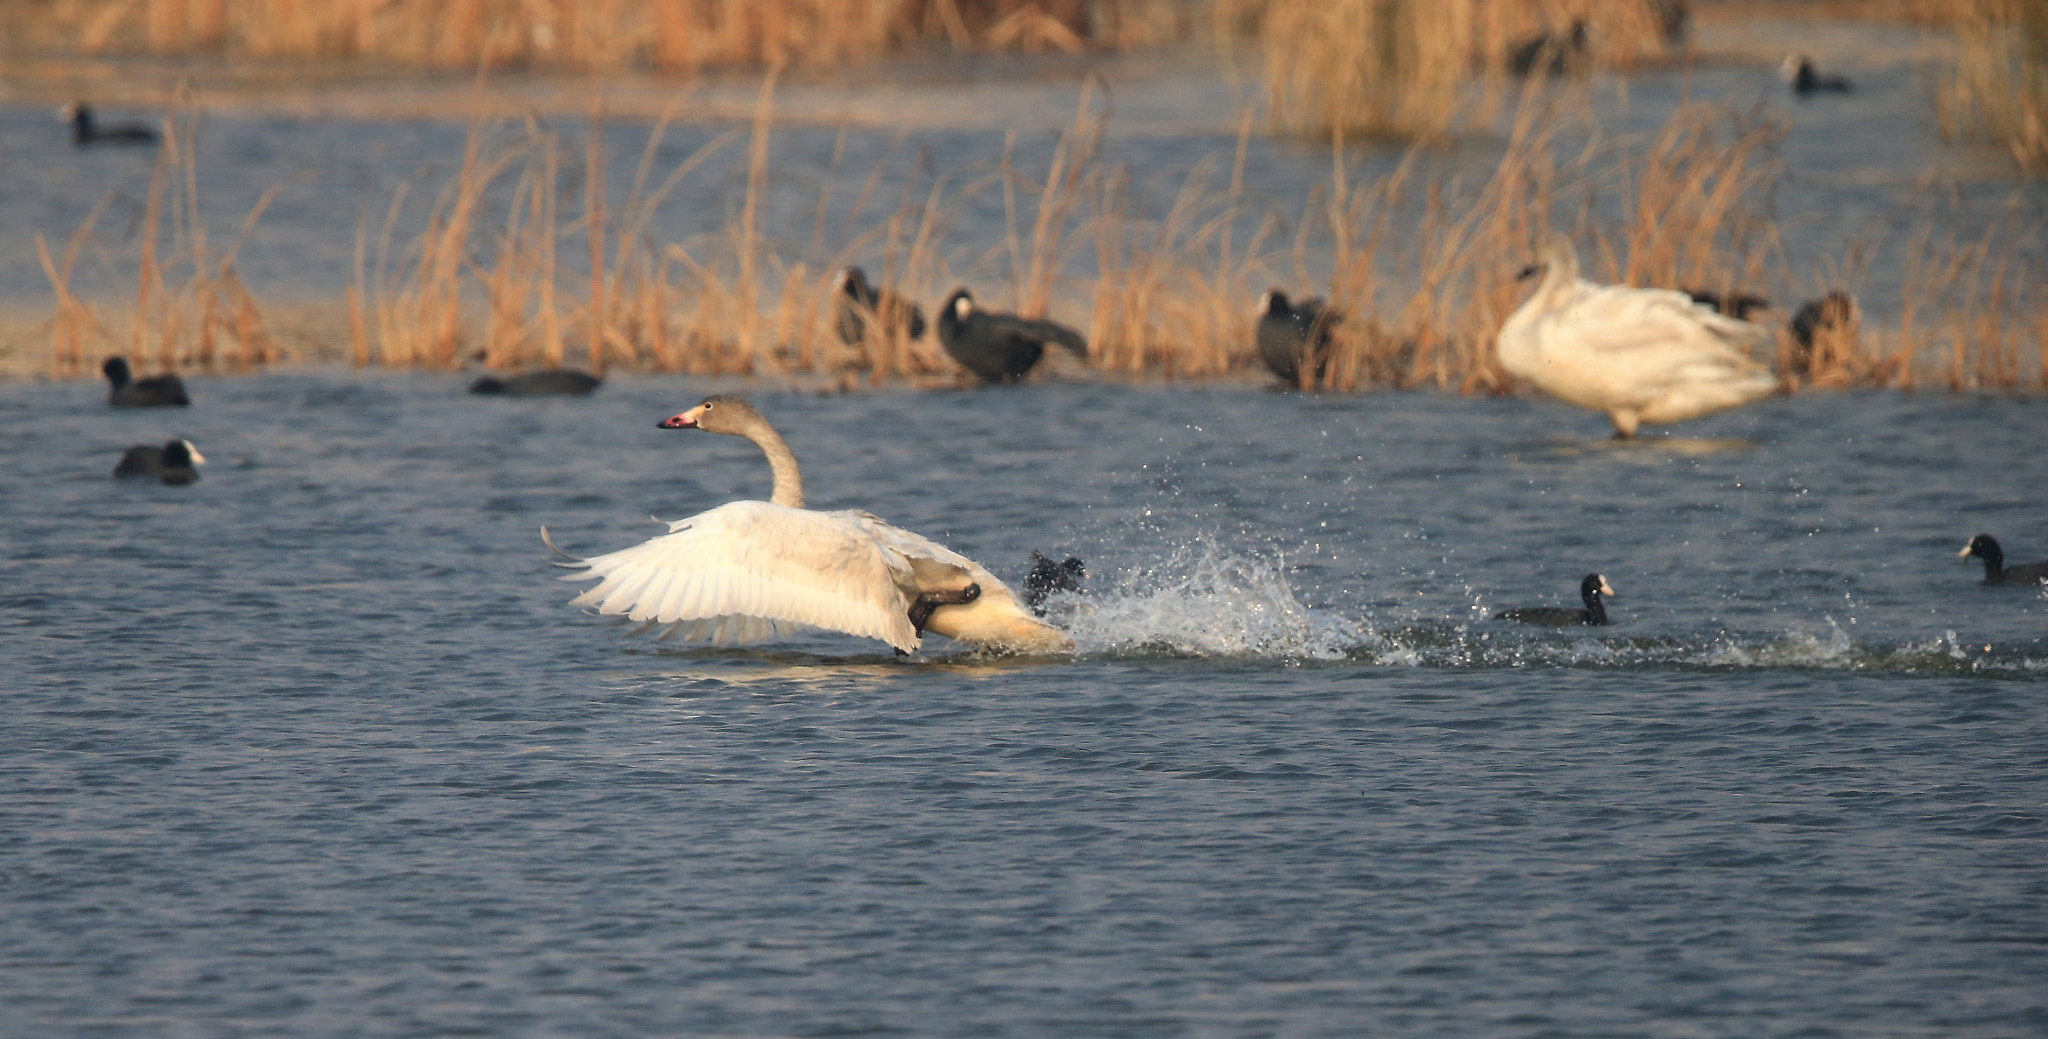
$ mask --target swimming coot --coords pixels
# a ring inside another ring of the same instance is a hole
[[[157,477],[166,485],[186,485],[197,481],[199,477],[196,466],[205,463],[205,458],[188,439],[172,439],[161,446],[139,445],[128,448],[113,471],[115,478]]]
[[[1962,550],[1958,557],[1966,560],[1973,556],[1983,559],[1986,584],[2023,584],[2048,582],[2048,562],[2043,562],[2005,568],[2003,551],[1997,540],[1988,534],[1978,534]]]
[[[109,404],[122,407],[188,406],[190,401],[180,379],[176,375],[166,374],[137,380],[133,379],[130,367],[124,357],[110,357],[104,362],[102,370],[110,384]]]
[[[1560,626],[1569,625],[1606,625],[1608,621],[1602,597],[1617,595],[1601,574],[1595,573],[1586,576],[1581,583],[1581,594],[1585,609],[1573,609],[1557,607],[1538,607],[1509,609],[1495,613],[1495,618],[1531,624]]]
[[[528,372],[502,380],[487,376],[479,379],[469,387],[469,393],[483,395],[503,395],[519,397],[557,395],[574,396],[587,396],[601,384],[602,378],[571,369],[547,369]]]
[[[60,118],[67,120],[72,128],[72,139],[75,147],[85,147],[98,144],[154,144],[160,137],[154,128],[139,122],[127,122],[104,124],[98,122],[89,106],[81,102],[75,102],[60,109]]]

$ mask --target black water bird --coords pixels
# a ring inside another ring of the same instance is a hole
[[[1978,534],[1966,545],[1958,557],[1966,561],[1973,556],[1983,559],[1986,584],[2027,584],[2048,582],[2048,561],[2007,568],[2003,565],[2004,554],[1998,542],[1990,534]]]
[[[1503,610],[1495,614],[1495,618],[1531,624],[1560,626],[1569,625],[1606,625],[1608,621],[1602,596],[1617,596],[1601,574],[1596,573],[1585,576],[1580,587],[1584,610],[1558,607],[1534,607]]]
[[[72,129],[72,140],[75,147],[85,147],[97,144],[153,144],[160,138],[156,130],[141,122],[125,122],[102,124],[96,120],[90,107],[82,102],[75,102],[60,109],[60,117],[68,121]]]
[[[1822,75],[1817,71],[1811,58],[1803,54],[1794,54],[1787,57],[1781,67],[1781,74],[1790,86],[1793,93],[1801,97],[1821,93],[1846,93],[1854,90],[1853,83],[1844,77],[1832,75]]]
[[[1049,596],[1060,592],[1080,592],[1082,580],[1086,578],[1086,570],[1082,560],[1071,556],[1057,563],[1034,549],[1031,553],[1032,565],[1023,582],[1023,598],[1026,606],[1036,616],[1045,616],[1044,603]]]
[[[909,340],[922,338],[927,324],[921,308],[894,292],[871,285],[861,267],[851,266],[840,271],[835,298],[836,329],[842,343],[856,345],[865,341],[868,328],[901,330]]]
[[[957,288],[947,300],[937,322],[939,338],[947,353],[986,383],[1012,383],[1021,379],[1037,364],[1047,344],[1058,344],[1084,359],[1087,354],[1085,339],[1075,330],[1051,321],[1037,320],[977,308],[968,288]]]
[[[1582,19],[1573,22],[1566,33],[1543,32],[1518,41],[1509,48],[1506,61],[1508,71],[1519,78],[1537,75],[1561,75],[1583,71],[1589,63],[1589,35],[1586,22]]]
[[[477,380],[468,388],[471,394],[523,397],[556,395],[563,396],[587,396],[601,384],[601,377],[570,369],[543,369],[524,373],[505,379],[487,376]]]
[[[1820,297],[1805,303],[1795,312],[1788,325],[1794,341],[1787,367],[1796,374],[1804,374],[1812,370],[1818,348],[1827,347],[1822,338],[1853,337],[1860,322],[1860,310],[1854,296],[1841,290],[1833,290]],[[1848,344],[1837,344],[1838,351]]]
[[[1327,307],[1322,299],[1313,296],[1292,303],[1285,293],[1276,288],[1265,293],[1259,305],[1256,338],[1261,358],[1269,369],[1287,386],[1300,386],[1303,367],[1311,369],[1315,383],[1320,385],[1330,356],[1331,329],[1340,319],[1339,313]]]
[[[111,474],[117,478],[146,477],[158,478],[166,485],[188,485],[200,479],[196,466],[205,463],[205,458],[188,439],[172,439],[161,446],[139,445],[128,448]]]
[[[180,379],[176,375],[167,374],[134,380],[126,358],[117,356],[106,359],[102,367],[103,373],[110,383],[109,404],[120,407],[187,406],[190,401]]]
[[[1695,302],[1709,307],[1722,315],[1746,321],[1752,311],[1770,308],[1768,298],[1736,290],[1717,292],[1708,290],[1682,289]]]

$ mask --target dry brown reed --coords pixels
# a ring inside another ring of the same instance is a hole
[[[1941,21],[1953,28],[1957,39],[1956,62],[1937,86],[1934,105],[1943,132],[1952,136],[1981,136],[2005,145],[2023,170],[2037,173],[2048,168],[2048,5],[2035,0],[1922,0],[1941,9]]]
[[[1374,0],[1218,0],[1217,22],[1258,39],[1265,66],[1268,106],[1276,125],[1284,131],[1320,137],[1428,139],[1492,117],[1504,95],[1509,53],[1532,39],[1549,38],[1564,48],[1576,23],[1586,26],[1585,61],[1626,67],[1665,56],[1678,43],[1668,0]]]
[[[195,120],[187,115],[167,118],[145,198],[133,271],[134,299],[123,330],[100,319],[91,304],[73,288],[80,252],[100,245],[95,234],[104,201],[70,238],[60,261],[52,258],[44,236],[36,235],[38,255],[57,302],[56,311],[50,321],[53,372],[68,375],[96,368],[98,355],[120,353],[164,369],[187,367],[248,369],[277,359],[278,349],[255,298],[241,278],[235,264],[240,250],[283,184],[263,193],[224,248],[215,249],[200,214],[198,173],[190,143]]]
[[[1191,17],[1186,4],[1173,0],[715,0],[60,0],[11,13],[8,26],[25,36],[66,41],[88,53],[137,52],[160,54],[219,53],[232,57],[375,62],[455,69],[539,67],[610,71],[634,68],[684,72],[708,65],[833,64],[874,58],[918,43],[945,42],[962,49],[1076,50],[1101,46],[1140,46],[1183,37]]]
[[[1461,392],[1506,392],[1509,382],[1493,361],[1493,335],[1527,290],[1514,276],[1552,225],[1571,233],[1590,279],[1793,298],[1775,223],[1755,208],[1777,176],[1778,123],[1702,106],[1683,108],[1650,140],[1568,139],[1580,131],[1543,104],[1523,104],[1492,169],[1474,182],[1436,176],[1430,152],[1415,147],[1395,169],[1364,179],[1347,152],[1332,149],[1330,175],[1289,214],[1249,201],[1244,178],[1254,121],[1245,116],[1228,172],[1199,165],[1158,205],[1138,174],[1101,158],[1102,122],[1087,98],[1049,158],[1027,169],[1010,145],[986,171],[945,171],[884,201],[880,166],[858,188],[836,253],[822,249],[836,211],[828,190],[818,198],[809,249],[774,239],[763,226],[774,185],[775,77],[764,81],[751,126],[719,135],[665,173],[653,164],[670,120],[655,123],[624,198],[609,196],[602,111],[580,145],[540,125],[473,120],[462,160],[445,183],[401,186],[377,225],[361,229],[349,302],[355,362],[448,369],[479,360],[491,368],[577,363],[699,373],[919,384],[960,378],[931,335],[915,342],[894,329],[847,347],[832,334],[831,272],[852,262],[930,304],[966,272],[987,303],[1086,325],[1095,370],[1125,378],[1244,378],[1256,370],[1252,305],[1265,287],[1325,296],[1341,317],[1326,371],[1304,378],[1329,389],[1430,387]],[[2008,219],[1977,242],[1905,242],[1905,289],[1896,330],[1847,329],[1821,344],[1798,372],[1797,386],[2048,388],[2048,298],[2021,221]],[[109,333],[73,282],[72,269],[93,234],[90,220],[60,254],[38,242],[57,299],[50,337],[54,369],[75,373],[100,349],[122,348],[162,365],[257,362],[268,355],[257,307],[234,273],[234,248],[210,252],[196,218],[197,177],[178,135],[171,137],[145,209],[145,243],[138,265],[131,340]],[[656,241],[657,209],[681,182],[745,134],[745,191],[723,231],[691,241]],[[999,190],[1008,231],[1001,242],[963,241],[952,230],[960,210]],[[1828,284],[1854,285],[1862,259],[1819,273]],[[561,183],[581,163],[580,206]]]

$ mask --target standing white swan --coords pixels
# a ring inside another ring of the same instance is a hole
[[[663,636],[731,643],[770,638],[801,627],[823,628],[881,640],[906,653],[918,648],[927,629],[961,642],[1019,652],[1063,652],[1072,649],[1068,637],[1032,616],[1009,588],[978,564],[920,535],[892,526],[863,510],[824,512],[804,509],[799,466],[785,441],[747,401],[736,396],[716,395],[658,424],[663,429],[699,429],[745,437],[763,450],[774,474],[771,501],[736,501],[672,523],[669,532],[627,549],[566,564],[587,570],[564,579],[601,579],[571,603],[668,629]]]
[[[1504,322],[1497,339],[1498,361],[1510,374],[1568,402],[1607,414],[1620,438],[1632,437],[1641,424],[1668,424],[1748,403],[1773,393],[1777,383],[1771,372],[1742,351],[1772,338],[1767,328],[1720,314],[1678,291],[1592,284],[1579,278],[1577,260],[1568,237],[1551,231],[1542,254],[1542,280],[1532,296]]]

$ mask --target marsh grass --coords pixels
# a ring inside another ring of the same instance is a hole
[[[1193,16],[1181,0],[854,0],[176,0],[58,0],[6,13],[5,26],[14,33],[94,53],[217,54],[278,60],[372,61],[383,64],[452,69],[558,68],[588,71],[652,70],[682,73],[709,65],[833,65],[876,58],[911,46],[946,43],[958,49],[1051,50],[1144,46],[1186,36]]]
[[[278,359],[278,348],[255,297],[242,280],[236,265],[239,250],[283,185],[274,186],[260,197],[225,246],[216,247],[200,211],[199,173],[189,144],[196,120],[187,109],[164,120],[162,141],[151,172],[137,233],[139,244],[134,261],[116,260],[96,233],[108,200],[99,204],[67,242],[60,257],[53,257],[49,242],[39,232],[34,243],[57,305],[48,325],[52,346],[50,369],[61,376],[95,371],[102,355],[117,353],[165,369],[187,367],[247,369]],[[121,321],[102,319],[100,310],[74,287],[82,254],[96,254],[116,278],[133,280],[133,301]]]
[[[862,180],[833,168],[815,202],[808,242],[778,239],[764,227],[764,211],[798,187],[775,177],[775,76],[764,81],[750,125],[717,135],[665,171],[655,161],[673,119],[653,123],[622,198],[612,185],[602,110],[580,140],[535,121],[473,119],[460,162],[443,181],[408,181],[358,232],[347,355],[356,363],[443,369],[571,364],[788,379],[845,388],[872,383],[947,384],[963,378],[930,333],[918,341],[890,329],[849,347],[834,335],[831,287],[837,269],[853,263],[923,303],[928,319],[952,285],[970,284],[985,304],[1084,327],[1094,370],[1124,378],[1257,378],[1252,306],[1266,287],[1325,297],[1339,314],[1328,365],[1315,387],[1344,391],[1381,387],[1499,394],[1512,388],[1493,360],[1493,335],[1528,290],[1515,276],[1553,225],[1572,235],[1588,279],[1637,285],[1754,292],[1789,301],[1795,281],[1854,287],[1873,245],[1854,245],[1839,266],[1794,278],[1768,211],[1781,123],[1701,105],[1681,109],[1650,139],[1611,139],[1525,98],[1491,169],[1467,179],[1439,175],[1428,150],[1414,147],[1393,169],[1363,177],[1351,152],[1331,150],[1329,174],[1290,211],[1254,199],[1244,180],[1255,124],[1245,117],[1227,170],[1208,162],[1171,181],[1104,160],[1100,109],[1087,96],[1051,152],[1027,165],[1012,138],[990,162],[889,181],[880,163]],[[2019,220],[1972,242],[1905,241],[1906,285],[1897,328],[1832,333],[1788,385],[1816,390],[1866,386],[2042,389],[2048,301]],[[235,272],[234,255],[269,200],[255,207],[228,249],[212,250],[195,214],[198,176],[178,135],[168,140],[146,202],[130,324],[116,329],[98,315],[111,306],[74,289],[73,269],[95,244],[95,216],[61,249],[37,242],[56,300],[49,326],[52,369],[75,374],[116,348],[167,367],[260,363],[273,356],[256,302]],[[699,206],[706,193],[689,182],[721,154],[745,180],[731,218],[715,233],[673,242],[659,237],[662,208],[681,190]],[[968,241],[954,229],[962,211],[1001,201],[1002,239]],[[859,184],[850,199],[834,199],[830,185]]]
[[[2048,168],[2048,5],[2036,0],[1921,0],[1930,18],[1952,27],[1957,40],[1956,63],[1942,76],[1935,93],[1936,114],[1945,135],[1985,137],[2006,146],[2022,169],[2037,174]]]
[[[1508,96],[1543,85],[1546,77],[1536,76],[1518,86],[1507,77],[1508,56],[1517,46],[1538,37],[1566,40],[1575,22],[1587,26],[1586,52],[1566,64],[1581,73],[1594,63],[1626,67],[1666,58],[1677,46],[1670,20],[1671,3],[1654,0],[1311,0],[1219,0],[1216,21],[1256,40],[1265,68],[1268,107],[1278,130],[1327,139],[1432,139],[1491,120]]]

